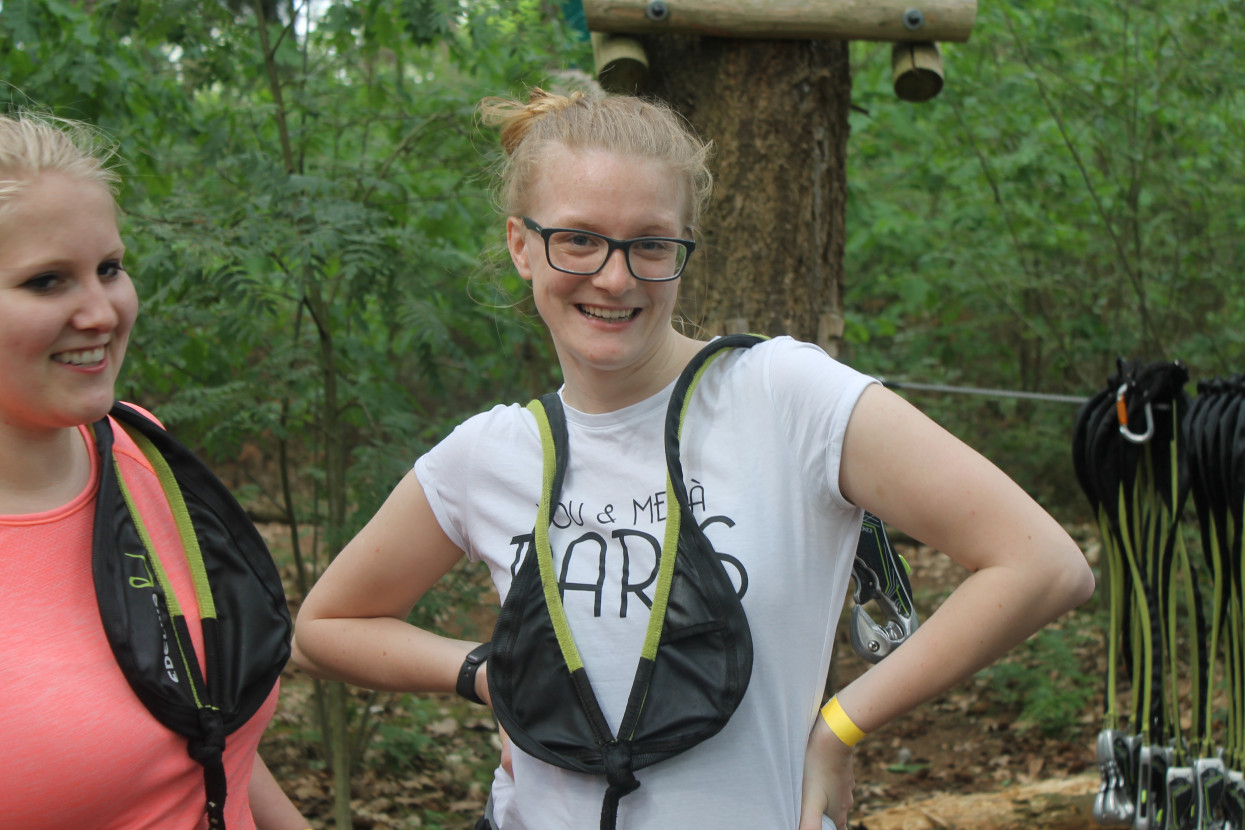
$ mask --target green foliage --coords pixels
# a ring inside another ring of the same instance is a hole
[[[1245,291],[1239,276],[1245,261],[1240,205],[1245,197],[1245,170],[1239,152],[1243,95],[1223,69],[1233,64],[1236,47],[1229,3],[1110,2],[1088,6],[1012,0],[982,5],[969,43],[944,45],[947,84],[941,96],[923,105],[902,104],[891,91],[889,44],[854,44],[854,104],[850,145],[848,231],[846,262],[850,360],[861,369],[899,380],[1083,395],[1095,392],[1113,368],[1115,356],[1184,360],[1196,379],[1239,371],[1245,336]],[[1017,405],[960,396],[920,397],[915,402],[978,446],[1053,508],[1082,507],[1068,458],[1074,407],[1055,403]]]
[[[392,771],[400,771],[418,768],[421,757],[433,743],[433,739],[425,729],[429,719],[424,711],[416,708],[415,715],[410,722],[399,722],[387,719],[378,725],[376,739],[373,743],[373,751],[379,760],[379,767]]]
[[[1040,631],[1001,661],[982,672],[993,694],[993,699],[1006,706],[1019,709],[1018,722],[1033,726],[1052,736],[1077,733],[1081,716],[1101,693],[1101,679],[1096,672],[1084,669],[1081,653],[1096,653],[1099,647],[1097,637],[1070,629],[1048,627]]]
[[[478,256],[501,238],[483,174],[492,137],[479,136],[473,110],[479,99],[539,82],[588,58],[588,46],[545,14],[539,1],[380,0],[325,3],[307,20],[308,5],[284,0],[193,2],[21,0],[5,2],[0,27],[5,104],[93,122],[118,139],[124,156],[123,231],[142,306],[121,394],[156,410],[182,437],[218,463],[228,463],[249,442],[278,464],[278,473],[252,485],[253,504],[282,516],[300,542],[291,553],[301,592],[377,507],[414,458],[466,415],[488,404],[529,397],[527,366],[553,360],[529,359],[530,324],[510,311],[505,288],[483,279]],[[434,620],[446,606],[469,604],[465,579],[451,579],[424,613]],[[342,712],[333,734],[335,765],[348,758],[341,691],[332,691],[329,709]],[[344,798],[339,790],[338,822],[347,822]]]
[[[586,49],[542,14],[539,2],[461,4],[447,0],[331,3],[311,26],[295,4],[266,4],[268,53],[251,4],[102,0],[89,9],[53,0],[6,3],[0,26],[10,103],[95,122],[121,140],[127,187],[122,197],[129,264],[144,303],[122,392],[149,405],[214,458],[228,459],[246,440],[285,445],[295,451],[298,521],[323,524],[329,517],[321,486],[334,433],[344,436],[350,511],[332,537],[344,540],[372,511],[412,458],[463,416],[486,403],[527,396],[515,383],[512,359],[530,337],[529,324],[509,312],[500,292],[478,276],[477,256],[498,233],[486,186],[473,109],[479,98],[543,80]]]

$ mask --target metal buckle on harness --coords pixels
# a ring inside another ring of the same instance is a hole
[[[857,654],[870,663],[879,662],[902,644],[918,627],[919,621],[913,604],[906,563],[890,544],[880,519],[866,511],[853,567],[853,596],[855,604],[852,610],[849,629],[851,643]],[[863,607],[869,601],[875,601],[885,614],[885,625],[879,625]]]

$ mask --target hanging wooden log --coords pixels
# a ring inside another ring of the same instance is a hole
[[[837,39],[885,41],[928,41],[961,42],[968,40],[976,18],[977,0],[582,0],[588,27],[594,31],[637,34],[679,34],[739,38],[790,39]]]
[[[609,92],[635,95],[648,72],[648,60],[643,46],[635,38],[624,35],[593,31],[591,37],[597,79],[603,88]]]
[[[933,42],[906,42],[893,44],[892,53],[893,87],[898,99],[911,102],[925,102],[938,95],[944,84],[944,73],[942,56],[938,44]]]

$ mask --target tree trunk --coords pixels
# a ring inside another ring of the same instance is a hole
[[[717,145],[713,167],[717,183],[716,198],[702,221],[701,241],[681,287],[682,314],[705,335],[744,331],[771,335],[786,334],[817,343],[834,356],[839,350],[843,329],[843,267],[846,197],[846,149],[851,82],[846,41],[767,41],[665,36],[643,38],[650,69],[645,91],[667,101],[685,115],[698,133]]]

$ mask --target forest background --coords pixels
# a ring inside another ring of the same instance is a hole
[[[556,360],[504,257],[502,228],[487,189],[497,141],[475,122],[474,107],[483,96],[580,83],[592,73],[591,46],[555,2],[491,0],[261,0],[5,0],[0,5],[0,94],[6,104],[95,123],[120,144],[125,258],[144,304],[119,393],[150,408],[221,470],[272,536],[295,605],[333,554],[373,511],[412,461],[462,418],[496,402],[522,401],[557,384]],[[944,45],[948,86],[928,104],[904,104],[891,91],[889,44],[853,43],[847,215],[845,363],[893,381],[1082,396],[1098,391],[1119,357],[1184,361],[1194,381],[1241,372],[1245,343],[1245,172],[1237,1],[984,1],[969,43]],[[291,703],[289,769],[322,775],[316,819],[339,826],[454,826],[487,788],[488,751],[451,777],[475,782],[432,808],[417,799],[366,821],[357,796],[352,820],[347,781],[391,766],[423,769],[436,737],[439,711],[296,677]],[[1071,466],[1072,403],[1023,398],[912,392],[913,402],[987,454],[1069,526],[1090,518]],[[426,623],[482,636],[475,607],[488,586],[466,569],[415,612]],[[1044,727],[1082,729],[1095,705],[1092,647],[1066,700],[1038,717]],[[1054,635],[1023,659],[1047,683],[1069,641]],[[1088,608],[1082,639],[1101,621],[1101,599]],[[1008,676],[999,686],[1034,685],[1034,678]]]

